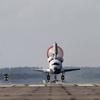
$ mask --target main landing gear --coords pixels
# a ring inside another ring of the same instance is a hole
[[[65,77],[62,73],[61,77],[62,83],[64,81]]]
[[[50,80],[50,75],[48,73],[47,78],[48,83]]]
[[[8,74],[4,74],[4,80],[7,81],[8,81]]]

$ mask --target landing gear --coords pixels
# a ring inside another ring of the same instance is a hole
[[[50,75],[48,73],[47,78],[48,83],[50,80]]]
[[[4,80],[7,81],[8,81],[8,74],[4,74]]]
[[[58,81],[57,78],[57,74],[55,74],[54,77],[54,81],[51,81],[51,82],[56,83]],[[63,73],[62,72],[61,79],[63,83],[65,79],[65,77]],[[47,82],[50,82],[50,75],[48,72],[47,77]]]
[[[65,77],[62,73],[61,77],[62,83],[64,81]]]
[[[57,77],[55,73],[54,79],[55,83],[57,81]]]

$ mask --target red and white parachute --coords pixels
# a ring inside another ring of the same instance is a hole
[[[52,57],[52,56],[54,52],[53,45],[49,47],[47,51],[47,58]],[[57,46],[58,51],[57,56],[59,58],[63,58],[64,55],[63,50],[60,46]]]

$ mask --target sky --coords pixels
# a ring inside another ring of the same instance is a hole
[[[58,45],[62,47],[64,51],[64,61],[63,65],[66,66],[88,66],[93,67],[100,66],[100,0],[0,0],[0,67],[16,67],[33,66],[46,67],[48,66],[46,54],[48,47],[54,43],[55,41],[59,44]]]

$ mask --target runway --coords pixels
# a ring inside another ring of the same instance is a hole
[[[100,100],[100,85],[98,84],[93,84],[95,85],[89,84],[49,84],[41,85],[43,84],[37,85],[25,85],[19,84],[21,85],[12,84],[14,85],[10,84],[12,85],[0,85],[0,100]]]

